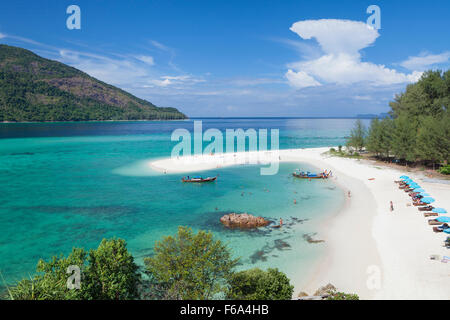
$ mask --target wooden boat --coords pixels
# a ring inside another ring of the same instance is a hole
[[[208,182],[212,182],[216,180],[217,178],[217,176],[213,177],[208,177],[206,178],[196,177],[188,179],[187,180],[184,176],[182,179],[182,182],[195,182],[199,183]]]
[[[322,173],[318,174],[311,174],[300,172],[302,173],[293,172],[292,175],[297,178],[304,179],[325,179],[329,178],[329,173],[327,174]]]

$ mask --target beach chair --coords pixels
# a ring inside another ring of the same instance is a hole
[[[425,212],[424,215],[424,217],[428,217],[439,216],[439,215],[438,213],[430,212]]]

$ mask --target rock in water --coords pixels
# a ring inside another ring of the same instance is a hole
[[[248,229],[261,227],[266,226],[271,222],[266,220],[262,217],[256,217],[252,215],[245,213],[241,214],[231,213],[224,216],[220,218],[221,223],[227,227],[231,228],[235,228]]]

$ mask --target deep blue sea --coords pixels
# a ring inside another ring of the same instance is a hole
[[[306,241],[306,235],[314,235],[322,221],[342,206],[344,195],[331,181],[310,181],[296,180],[289,174],[296,169],[314,171],[318,169],[299,163],[281,163],[278,175],[260,176],[259,166],[242,166],[223,168],[201,174],[206,175],[221,174],[217,182],[208,184],[182,184],[179,175],[149,173],[145,163],[150,159],[169,157],[176,142],[170,140],[171,133],[179,127],[193,131],[193,120],[180,121],[47,123],[0,124],[0,270],[8,284],[34,273],[37,260],[61,253],[68,254],[73,247],[95,248],[103,238],[119,237],[126,240],[129,248],[140,264],[145,256],[151,255],[155,241],[174,233],[180,225],[212,231],[217,238],[226,241],[235,256],[241,258],[240,268],[259,267],[263,268],[276,267],[285,272],[298,286],[307,278],[317,260],[324,251],[327,243],[311,244]],[[216,128],[224,132],[228,129],[280,129],[280,149],[335,146],[344,144],[355,119],[265,119],[203,119],[203,129]],[[283,217],[285,225],[282,229],[264,228],[253,231],[226,230],[219,222],[220,216],[230,212],[246,212],[276,221]]]

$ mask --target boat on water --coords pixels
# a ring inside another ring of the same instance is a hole
[[[331,171],[327,172],[325,171],[317,174],[313,173],[300,171],[297,171],[292,174],[292,175],[297,178],[304,179],[326,179],[330,177],[331,175]]]
[[[212,182],[216,180],[217,178],[217,176],[213,177],[201,178],[203,177],[194,177],[190,178],[189,175],[187,178],[185,177],[182,178],[182,182],[195,182],[199,183],[208,182]]]

